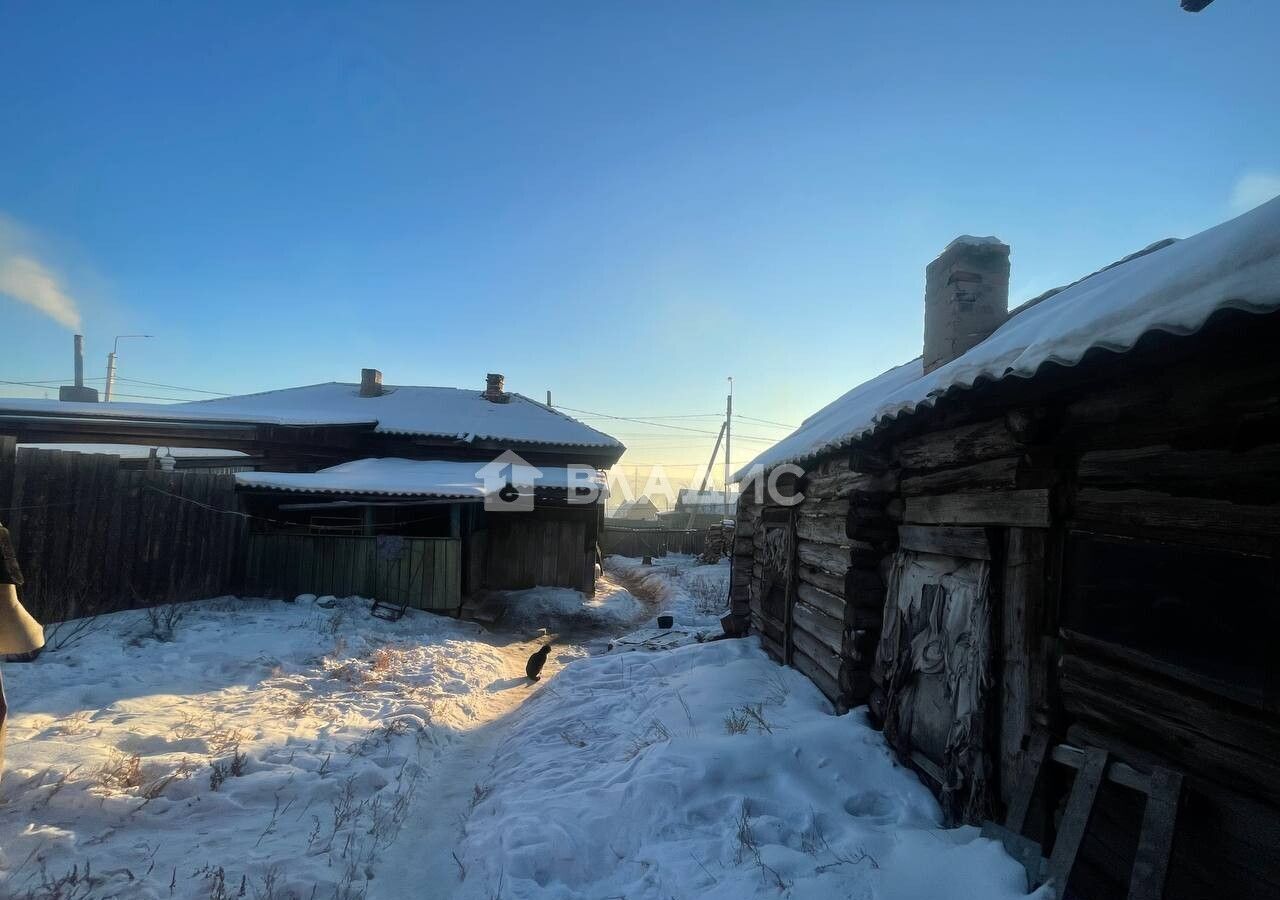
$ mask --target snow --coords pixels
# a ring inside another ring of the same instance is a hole
[[[188,421],[243,422],[293,426],[368,424],[378,432],[442,437],[466,441],[489,439],[535,444],[622,448],[619,441],[550,407],[513,392],[508,403],[495,403],[485,400],[480,391],[443,387],[407,386],[384,386],[386,393],[378,397],[360,397],[358,384],[332,382],[252,394],[171,404],[137,403],[78,403],[44,400],[6,398],[0,404],[6,411],[55,413],[61,415]]]
[[[232,458],[247,457],[247,453],[234,450],[211,448],[198,448],[119,444],[79,443],[34,443],[32,444],[19,444],[20,448],[55,450],[91,454],[107,454],[132,459],[148,457],[152,449],[156,449],[160,456],[169,455],[175,458]]]
[[[179,619],[135,610],[84,621],[77,640],[47,650],[30,664],[5,664],[11,719],[0,819],[0,897],[353,899],[392,900],[407,897],[667,900],[671,898],[1011,898],[1024,896],[1021,866],[973,828],[942,829],[936,801],[914,775],[896,765],[883,738],[858,711],[839,718],[806,678],[769,660],[754,639],[708,641],[656,652],[593,655],[560,629],[566,625],[624,629],[663,610],[681,616],[695,579],[723,588],[729,567],[668,556],[649,568],[615,557],[595,596],[545,587],[510,594],[514,625],[559,632],[541,682],[531,684],[522,672],[528,653],[545,641],[413,611],[396,623],[370,618],[368,600],[301,595],[292,602],[223,598],[172,607]]]
[[[302,492],[467,498],[480,498],[509,482],[518,487],[566,488],[570,486],[586,487],[601,491],[605,489],[604,475],[597,470],[511,465],[498,467],[492,462],[475,461],[467,462],[389,458],[370,458],[348,462],[312,473],[249,472],[236,473],[237,483],[247,487],[260,487]]]
[[[562,626],[621,626],[634,621],[645,613],[646,609],[636,597],[624,587],[608,577],[597,578],[595,595],[591,596],[570,588],[542,587],[506,592],[507,604],[504,622],[510,625],[528,628],[545,628],[551,632]]]
[[[839,718],[804,676],[770,662],[753,638],[692,645],[665,653],[613,655],[576,660],[521,707],[493,753],[491,768],[478,776],[476,795],[457,854],[466,878],[442,892],[454,898],[551,898],[570,900],[617,897],[639,900],[693,896],[731,900],[750,897],[998,900],[1024,896],[1022,870],[1000,847],[971,828],[942,830],[938,805],[916,778],[895,764],[883,740],[857,712]]]
[[[329,897],[366,882],[422,786],[462,732],[484,714],[494,686],[519,670],[482,641],[479,627],[417,612],[393,624],[369,617],[367,600],[327,598],[321,606],[305,596],[295,604],[228,598],[183,605],[170,642],[155,640],[145,611],[100,616],[75,644],[45,651],[34,663],[4,665],[11,715],[0,819],[0,895],[22,897],[74,869],[92,872],[93,883],[74,897],[209,897],[220,867],[232,897],[245,877],[254,895],[274,876],[278,897]],[[242,775],[229,774],[214,791],[211,765],[230,767],[236,752],[245,754]],[[118,770],[116,784],[102,774],[104,767]],[[129,778],[131,759],[137,759],[138,777]]]
[[[1126,352],[1145,334],[1156,330],[1183,336],[1197,332],[1215,312],[1228,308],[1262,314],[1280,309],[1280,197],[1237,218],[1102,271],[1012,315],[994,334],[955,360],[925,375],[920,358],[892,369],[854,389],[809,418],[796,431],[761,454],[732,477],[740,481],[749,470],[805,460],[852,443],[886,421],[930,405],[950,390],[971,388],[979,381],[1032,376],[1047,362],[1073,367],[1092,349]]]
[[[990,246],[1001,247],[1005,246],[1004,242],[994,236],[984,236],[960,235],[949,243],[944,251],[958,245],[979,246]]]
[[[672,614],[677,627],[713,627],[719,630],[719,620],[727,609],[730,562],[727,558],[713,564],[702,564],[692,555],[670,554],[665,557],[654,557],[648,567],[638,557],[608,556],[604,564],[605,571],[611,575],[632,582],[637,591],[656,602],[652,615]]]

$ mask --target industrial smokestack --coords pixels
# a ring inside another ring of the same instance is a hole
[[[83,336],[79,334],[75,334],[73,339],[74,355],[74,376],[76,388],[83,388],[84,384],[83,371]]]
[[[384,393],[382,385],[382,374],[379,370],[371,368],[363,368],[361,375],[361,384],[359,394],[362,397],[376,397],[380,396]]]
[[[926,269],[925,319],[923,364],[926,373],[959,357],[994,332],[1007,318],[1010,247],[994,237],[975,237],[964,235],[953,240]]]
[[[84,402],[98,402],[98,393],[96,389],[84,386],[83,335],[77,334],[73,337],[74,359],[74,386],[60,386],[59,397],[61,401]]]

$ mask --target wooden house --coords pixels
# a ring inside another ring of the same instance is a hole
[[[1273,642],[1280,609],[1280,211],[1279,199],[1186,240],[1162,242],[1006,313],[1010,249],[995,239],[959,238],[926,268],[924,354],[847,392],[743,470],[732,584],[733,611],[772,655],[806,673],[841,711],[865,704],[900,759],[933,787],[951,821],[981,823],[1026,863],[1031,885],[1051,878],[1062,897],[1280,897],[1280,696]]]
[[[14,399],[0,400],[0,432],[23,442],[158,444],[165,447],[217,448],[245,453],[254,470],[235,473],[239,507],[250,523],[247,547],[242,549],[248,589],[285,593],[307,591],[367,595],[442,611],[458,611],[465,597],[483,590],[553,585],[593,591],[604,505],[603,472],[625,451],[622,443],[550,407],[504,389],[502,375],[489,375],[484,390],[383,385],[380,372],[366,368],[359,383],[330,383],[180,404],[77,403]]]
[[[619,505],[609,517],[612,520],[629,523],[647,522],[656,523],[659,519],[659,509],[649,496],[642,496],[632,501],[626,501]]]

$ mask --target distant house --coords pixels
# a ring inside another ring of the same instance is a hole
[[[678,513],[692,513],[725,517],[732,517],[736,515],[738,494],[736,490],[728,492],[711,490],[701,491],[693,489],[681,489],[678,493],[674,511]]]
[[[659,518],[659,509],[648,496],[642,496],[636,500],[623,502],[609,518],[613,520],[621,520],[637,522],[657,522]]]
[[[380,371],[365,369],[360,383],[330,383],[180,404],[93,403],[0,399],[0,434],[13,435],[19,443],[90,443],[215,448],[245,453],[255,469],[235,474],[240,502],[253,527],[246,564],[250,586],[285,592],[291,590],[392,595],[424,608],[456,610],[464,597],[486,588],[503,589],[550,585],[593,591],[605,497],[603,474],[626,449],[618,440],[541,403],[505,390],[502,375],[489,375],[484,389],[383,385]],[[279,583],[283,571],[298,575],[290,584]]]
[[[1009,247],[992,238],[958,238],[926,268],[923,354],[849,390],[743,470],[731,595],[733,610],[774,656],[804,672],[842,710],[865,704],[901,760],[936,791],[952,821],[996,822],[989,830],[1017,852],[1038,884],[1042,850],[1060,897],[1274,897],[1280,881],[1280,692],[1273,641],[1280,611],[1280,198],[1240,217],[1182,241],[1163,241],[1008,312]],[[778,495],[756,494],[765,475],[780,476]]]

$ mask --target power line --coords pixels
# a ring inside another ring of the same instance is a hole
[[[741,419],[760,424],[771,425],[783,428],[795,429],[800,426],[776,422],[769,420],[743,415],[739,413],[735,413],[735,417]]]
[[[116,380],[130,383],[190,392],[208,394],[218,396],[232,396],[225,392],[221,392],[177,386],[168,384],[133,379],[117,375]]]

